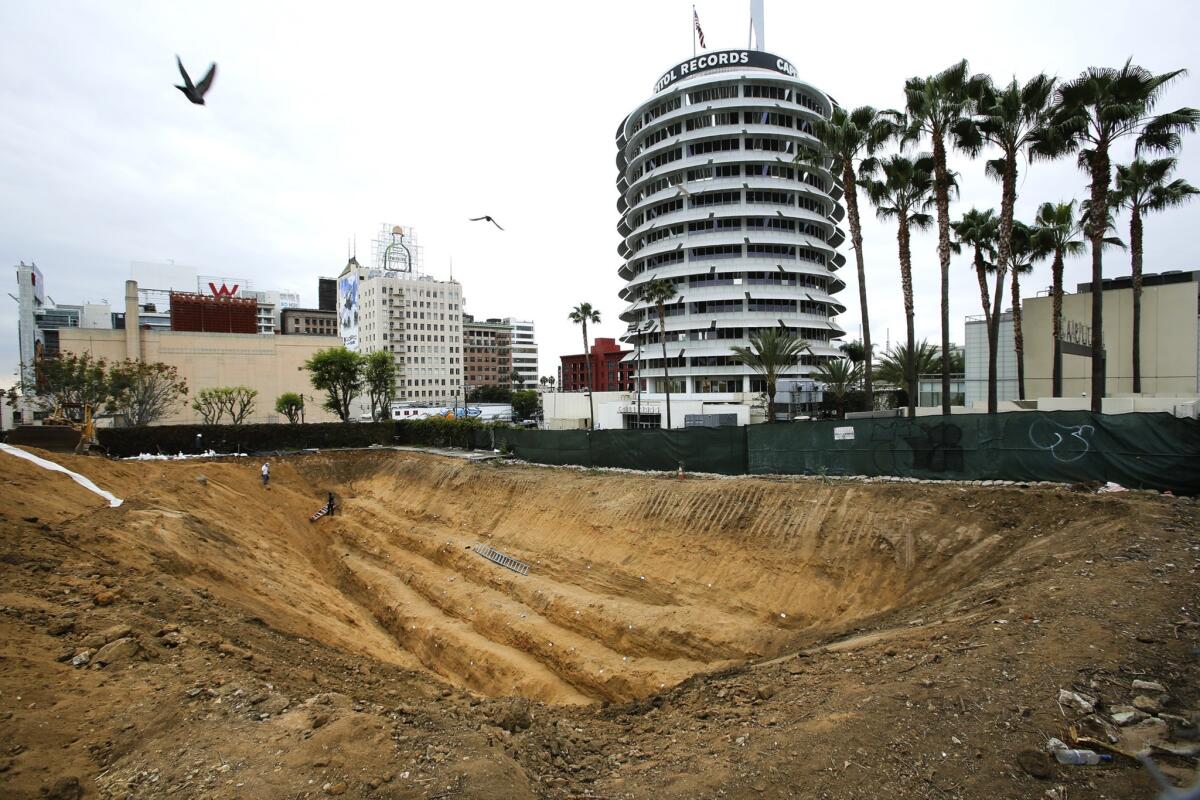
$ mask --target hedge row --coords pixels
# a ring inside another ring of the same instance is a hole
[[[396,423],[396,440],[397,444],[435,446],[440,447],[460,447],[468,449],[481,448],[491,448],[492,434],[496,429],[506,429],[512,427],[504,423],[484,423],[474,419],[449,419],[438,417],[432,417],[424,419],[400,421]]]
[[[125,457],[147,454],[197,453],[196,435],[202,436],[200,450],[222,453],[241,452],[264,452],[313,448],[362,447],[393,444],[397,423],[386,421],[377,423],[344,424],[340,423],[224,425],[183,425],[130,428],[101,428],[96,431],[101,444],[110,456]]]

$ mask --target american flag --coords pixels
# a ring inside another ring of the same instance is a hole
[[[695,8],[693,8],[694,25],[698,38],[700,47],[706,49],[705,38]]]

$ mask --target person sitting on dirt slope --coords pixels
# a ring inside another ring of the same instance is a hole
[[[328,491],[328,496],[326,508],[326,514],[329,516],[333,516],[335,512],[335,507],[336,507],[333,493]]]
[[[269,488],[270,468],[268,462],[264,462],[261,468],[262,482],[263,486]]]

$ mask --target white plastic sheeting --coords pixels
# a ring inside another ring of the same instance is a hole
[[[89,479],[58,464],[7,444],[0,443],[0,450],[11,455],[30,461],[47,470],[65,474],[81,486],[105,499],[111,507],[119,507],[124,502],[109,492],[102,489]]]

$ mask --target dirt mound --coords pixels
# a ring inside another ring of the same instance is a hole
[[[691,796],[743,785],[746,797],[783,792],[780,776],[822,773],[854,787],[849,765],[871,763],[879,778],[924,781],[966,797],[985,785],[972,769],[934,779],[910,751],[938,729],[990,764],[986,737],[1031,728],[1030,715],[1066,687],[1103,693],[1080,678],[1146,668],[1145,650],[1156,651],[1155,678],[1183,678],[1167,655],[1194,644],[1194,515],[1187,500],[1173,506],[1145,496],[1099,497],[1060,490],[980,489],[806,480],[688,479],[525,467],[378,450],[274,460],[269,489],[251,461],[119,462],[56,456],[127,501],[115,510],[71,481],[10,457],[1,463],[5,644],[0,681],[16,739],[0,741],[0,786],[33,796],[59,778],[74,778],[106,795],[152,796],[160,781],[185,796],[300,796],[348,792],[361,796],[516,796],[574,791],[584,784],[607,796],[639,796],[660,790]],[[983,707],[1019,705],[1005,731],[984,729]],[[474,552],[480,543],[530,565],[528,576],[511,571]],[[329,490],[339,498],[337,515],[309,523]],[[1130,599],[1126,583],[1134,573],[1154,591]],[[1055,732],[1048,714],[1020,742],[1040,746],[1032,731]],[[1154,625],[1183,620],[1172,643]],[[877,748],[884,743],[899,765],[881,768]],[[1123,652],[1130,629],[1140,662]],[[1170,697],[1178,712],[1195,698]],[[814,791],[804,796],[877,796]]]

